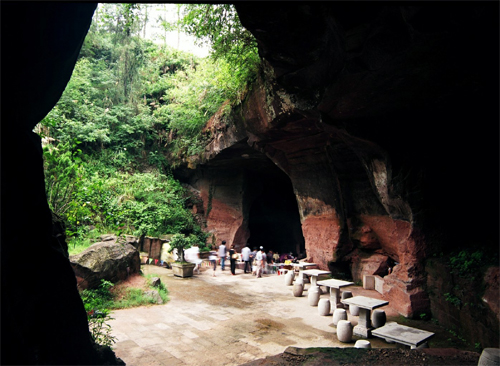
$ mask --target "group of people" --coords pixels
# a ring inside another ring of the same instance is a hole
[[[224,271],[225,269],[226,260],[229,259],[230,263],[230,270],[232,275],[235,275],[236,268],[236,264],[239,260],[244,262],[244,273],[251,273],[258,278],[261,278],[267,264],[271,264],[280,262],[282,258],[287,259],[293,259],[292,253],[279,256],[279,253],[270,251],[266,253],[261,245],[258,250],[255,246],[252,251],[247,244],[241,251],[241,253],[237,253],[233,244],[228,249],[226,246],[226,241],[223,240],[217,251],[213,247],[213,249],[208,256],[213,268],[213,272],[212,276],[216,276],[217,261],[220,260],[221,270]]]

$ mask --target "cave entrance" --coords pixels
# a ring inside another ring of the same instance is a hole
[[[248,220],[250,236],[249,241],[251,248],[256,247],[263,246],[266,252],[271,250],[280,254],[292,252],[295,256],[301,253],[305,254],[305,241],[303,236],[297,202],[295,197],[290,179],[285,173],[275,166],[271,161],[267,160],[269,163],[257,173],[253,172],[251,182],[259,187],[251,203]]]

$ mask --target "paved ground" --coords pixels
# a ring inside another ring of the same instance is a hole
[[[240,365],[250,361],[281,353],[289,346],[302,347],[353,347],[356,336],[351,344],[340,343],[336,337],[331,315],[326,317],[318,315],[317,307],[308,306],[306,290],[303,297],[297,298],[292,295],[292,287],[284,285],[284,276],[272,274],[259,279],[238,269],[234,277],[228,270],[221,272],[218,266],[216,277],[212,277],[212,270],[203,268],[201,274],[185,279],[174,277],[170,269],[147,265],[142,267],[143,274],[158,274],[169,290],[170,301],[165,305],[119,310],[112,313],[115,320],[109,322],[118,341],[114,346],[115,353],[129,366],[172,365]],[[365,290],[358,286],[351,286],[343,289],[352,291],[354,295],[362,295],[379,298],[378,292]],[[395,346],[373,337],[372,347],[394,348]],[[383,308],[389,317],[396,315],[394,310],[387,306]],[[349,317],[353,324],[357,324],[357,317]],[[326,293],[321,297],[329,297]]]

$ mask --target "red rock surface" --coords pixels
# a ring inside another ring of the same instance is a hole
[[[306,242],[306,249],[308,261],[318,264],[319,268],[326,269],[328,268],[328,263],[334,259],[339,239],[339,232],[340,230],[337,217],[334,211],[333,212],[320,215],[310,216],[307,217],[303,220],[302,227],[303,234]]]
[[[500,271],[500,267],[490,267],[487,271],[484,277],[485,291],[482,299],[496,315],[500,322],[500,319]]]

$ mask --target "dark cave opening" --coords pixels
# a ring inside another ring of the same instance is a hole
[[[305,253],[305,242],[302,231],[298,207],[290,179],[287,175],[271,163],[268,168],[258,174],[252,174],[251,181],[260,185],[260,193],[253,200],[249,212],[249,227],[250,235],[249,242],[251,248],[256,247],[263,246],[266,252],[271,250],[280,254],[285,253],[292,253],[296,256],[301,253]]]

